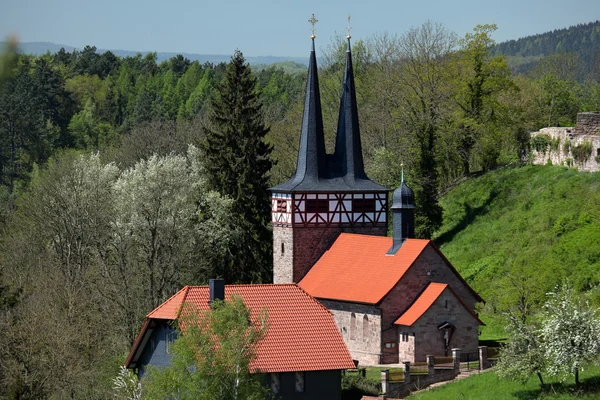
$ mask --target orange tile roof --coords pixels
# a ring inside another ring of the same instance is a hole
[[[392,245],[393,239],[389,237],[342,233],[332,245],[315,264],[300,282],[299,286],[313,296],[317,298],[374,304],[378,304],[398,282],[422,252],[429,244],[445,260],[450,267],[479,301],[484,301],[462,278],[431,240],[419,239],[407,239],[395,255],[386,254]]]
[[[238,294],[255,317],[265,308],[268,315],[268,329],[265,336],[258,344],[256,356],[249,365],[253,371],[268,372],[283,372],[343,369],[356,368],[329,311],[311,296],[294,284],[266,284],[262,285],[225,285],[225,299]],[[208,310],[209,288],[205,286],[187,286],[148,315],[148,319],[176,319],[184,302],[194,303],[200,310]],[[136,340],[125,365],[130,364],[139,344],[140,340]]]
[[[393,323],[397,325],[412,326],[434,303],[443,292],[447,289],[457,298],[461,304],[480,324],[485,325],[462,301],[447,284],[431,282],[400,317]]]
[[[392,238],[376,236],[342,233],[327,251],[323,255],[300,282],[299,286],[316,298],[330,299],[375,304],[379,303],[384,297],[396,284],[430,242],[422,239],[408,239],[394,256],[386,255],[392,244]]]

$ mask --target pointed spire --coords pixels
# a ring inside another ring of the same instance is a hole
[[[316,20],[313,13],[313,17],[308,21],[313,24],[312,45],[309,62],[304,109],[296,173],[288,183],[292,188],[301,183],[309,184],[318,182],[320,174],[325,168],[325,145],[321,106],[317,64],[316,58],[314,36],[314,24]]]
[[[368,179],[364,171],[362,152],[355,87],[352,64],[350,34],[348,34],[347,42],[346,63],[342,94],[341,99],[335,150],[335,162],[341,169],[339,172],[349,184],[354,183],[356,179]]]

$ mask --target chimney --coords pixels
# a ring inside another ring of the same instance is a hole
[[[393,223],[393,246],[388,250],[387,255],[395,255],[407,238],[414,238],[414,212],[415,208],[414,201],[414,192],[406,184],[404,180],[404,174],[402,170],[402,180],[400,185],[393,193],[392,203]]]
[[[225,280],[221,279],[209,279],[209,303],[212,309],[212,303],[216,300],[225,300]]]

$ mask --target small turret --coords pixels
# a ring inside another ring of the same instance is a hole
[[[393,192],[391,209],[393,214],[393,245],[387,253],[389,255],[395,255],[407,238],[414,238],[414,212],[415,208],[414,199],[414,194],[412,190],[404,181],[404,172],[402,169],[402,178],[400,186]]]

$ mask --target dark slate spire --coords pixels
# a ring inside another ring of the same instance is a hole
[[[406,184],[404,180],[404,172],[402,168],[402,178],[400,186],[393,192],[391,209],[393,214],[393,245],[388,251],[387,255],[395,255],[407,238],[414,238],[414,212],[415,208],[413,191]]]
[[[368,179],[364,171],[360,133],[358,118],[358,112],[352,63],[350,37],[348,34],[348,39],[346,55],[346,65],[339,114],[335,151],[333,159],[338,172],[350,186],[357,180],[364,179]]]
[[[302,191],[307,192],[390,192],[387,188],[372,181],[367,177],[364,171],[358,121],[358,116],[349,37],[348,44],[346,67],[341,100],[335,151],[334,154],[326,155],[320,97],[314,41],[312,36],[313,41],[309,65],[306,95],[296,172],[288,181],[269,189],[274,192]]]
[[[314,37],[312,37],[312,49],[310,55],[302,126],[296,172],[289,181],[277,187],[284,190],[294,188],[300,184],[312,186],[317,185],[320,175],[323,175],[326,168],[325,162],[325,147],[321,105]]]

